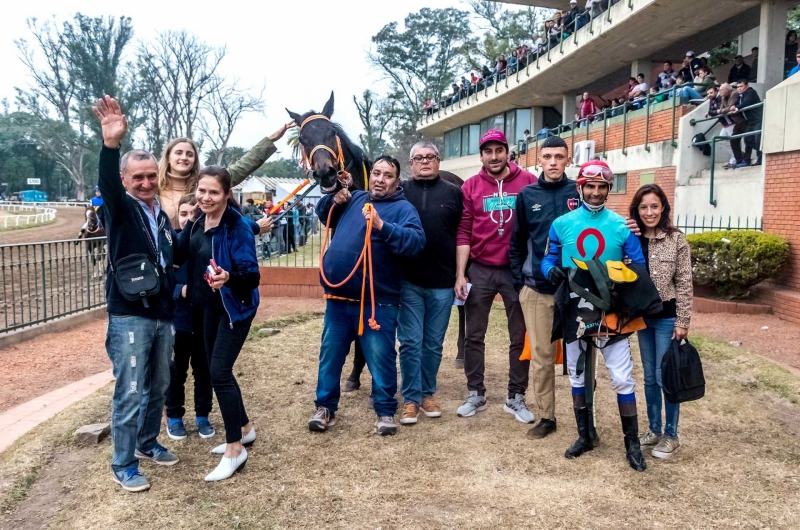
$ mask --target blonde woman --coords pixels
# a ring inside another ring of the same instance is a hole
[[[199,149],[195,142],[188,138],[182,137],[171,140],[162,154],[159,164],[159,188],[161,208],[168,216],[174,229],[179,227],[178,211],[181,197],[186,194],[194,194],[196,189],[201,165],[199,158]],[[282,126],[278,131],[264,138],[249,151],[227,169],[231,176],[233,186],[237,185],[264,164],[277,150],[274,144],[284,135],[287,130],[295,126],[293,121]]]

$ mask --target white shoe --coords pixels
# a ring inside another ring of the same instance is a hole
[[[231,477],[235,472],[244,467],[245,464],[248,458],[247,450],[243,447],[239,456],[234,458],[223,457],[217,467],[209,474],[205,477],[205,481],[220,481]]]
[[[250,431],[242,437],[241,442],[243,446],[249,446],[253,444],[256,438],[255,428],[252,426]],[[227,444],[224,443],[216,447],[211,450],[211,454],[224,454],[226,449]]]

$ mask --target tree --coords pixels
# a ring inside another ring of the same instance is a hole
[[[499,55],[507,55],[523,43],[532,39],[532,34],[542,30],[545,20],[552,16],[553,10],[545,8],[509,8],[504,4],[492,1],[469,0],[477,26],[486,31],[474,50],[475,54],[470,59],[470,63],[473,68],[479,69],[482,62],[494,63]]]
[[[439,99],[459,72],[466,67],[466,58],[475,44],[469,22],[469,13],[453,8],[437,9],[423,8],[419,12],[409,14],[404,21],[404,28],[399,30],[397,21],[387,24],[371,40],[376,46],[375,51],[369,54],[369,61],[381,71],[391,84],[390,99],[397,103],[398,116],[403,122],[416,124],[422,116],[422,108],[426,97]]]
[[[222,151],[215,148],[210,150],[207,154],[204,165],[220,165],[224,167],[227,167],[239,160],[243,156],[246,154],[247,150],[241,147],[231,146]]]
[[[138,78],[142,84],[140,95],[146,102],[143,108],[147,141],[158,151],[166,139],[182,136],[192,138],[201,113],[208,100],[219,88],[222,82],[216,71],[226,52],[225,47],[213,48],[185,30],[162,32],[153,43],[140,43],[137,55],[139,66]]]
[[[244,113],[252,112],[262,112],[264,107],[263,96],[263,88],[259,96],[252,96],[237,88],[237,81],[235,80],[230,84],[220,83],[203,103],[202,107],[205,112],[205,116],[200,121],[199,129],[212,145],[218,159],[212,163],[220,165],[225,157],[227,146],[236,125]]]
[[[787,30],[793,30],[797,31],[800,30],[800,6],[799,6],[789,11],[788,15],[787,24]]]
[[[64,22],[60,31],[55,20],[41,22],[34,18],[28,19],[27,23],[33,39],[32,43],[22,39],[15,41],[22,61],[31,76],[28,88],[16,88],[18,105],[32,116],[29,125],[30,138],[65,170],[75,186],[76,197],[81,200],[85,199],[87,153],[99,149],[99,136],[87,109],[93,99],[106,93],[121,98],[123,91],[120,81],[121,59],[125,48],[133,36],[129,18],[89,18],[78,13],[71,22]]]
[[[353,100],[358,110],[360,119],[366,134],[360,134],[359,139],[367,157],[373,159],[387,150],[387,143],[384,138],[387,128],[397,113],[395,101],[377,98],[375,94],[369,90],[365,90],[361,102],[354,95]]]

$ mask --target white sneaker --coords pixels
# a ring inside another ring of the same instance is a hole
[[[247,450],[243,446],[242,451],[238,457],[232,458],[223,457],[217,467],[209,474],[205,478],[206,482],[223,480],[229,478],[237,471],[243,468],[248,458]]]
[[[515,394],[515,398],[508,398],[504,406],[503,410],[508,413],[513,414],[518,421],[524,423],[533,423],[535,420],[534,414],[530,412],[526,405],[524,394]]]
[[[663,436],[656,446],[652,449],[651,453],[653,457],[661,459],[669,459],[677,451],[680,446],[679,438],[670,438],[666,436]]]
[[[243,446],[247,446],[252,445],[256,438],[256,434],[254,426],[252,426],[250,431],[242,437],[241,442]],[[224,443],[220,445],[215,447],[211,451],[212,454],[224,454],[226,449],[227,444]]]

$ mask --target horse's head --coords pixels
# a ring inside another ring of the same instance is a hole
[[[319,182],[323,190],[329,190],[334,188],[340,172],[345,170],[340,159],[342,155],[342,147],[338,129],[330,120],[334,109],[334,96],[333,92],[320,114],[312,110],[301,115],[286,109],[290,116],[300,128],[299,139],[303,152],[303,161],[308,164],[309,168],[313,173],[313,177]]]
[[[91,206],[87,206],[85,211],[85,215],[87,223],[87,231],[92,232],[97,231],[99,223],[99,219],[96,210]]]

